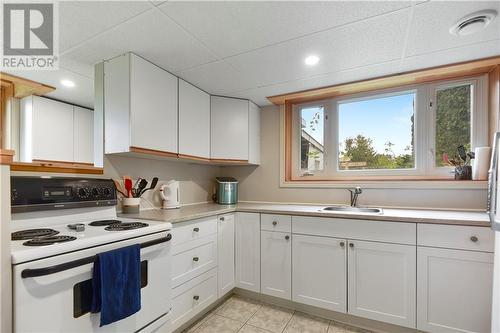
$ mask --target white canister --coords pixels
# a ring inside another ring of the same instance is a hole
[[[139,213],[140,209],[140,202],[141,198],[123,198],[122,201],[122,212],[127,214],[127,213],[131,214],[135,213]]]
[[[472,175],[472,180],[487,180],[490,161],[491,147],[475,147],[475,157],[473,162]]]

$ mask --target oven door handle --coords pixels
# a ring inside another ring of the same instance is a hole
[[[24,278],[36,277],[48,275],[56,273],[74,268],[88,264],[93,263],[97,259],[97,255],[96,255],[56,265],[42,268],[30,269],[24,269],[21,273],[21,277]],[[141,249],[144,248],[170,241],[172,239],[172,235],[170,233],[165,237],[146,242],[140,244]]]

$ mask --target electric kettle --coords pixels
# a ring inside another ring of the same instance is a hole
[[[162,199],[162,209],[173,209],[180,208],[179,184],[179,182],[175,180],[171,180],[164,184],[160,188],[160,195]]]

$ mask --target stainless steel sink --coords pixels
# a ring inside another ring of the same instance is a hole
[[[380,214],[384,211],[380,208],[357,207],[346,206],[330,206],[322,209],[323,211],[334,212],[338,212],[359,213],[363,213]]]

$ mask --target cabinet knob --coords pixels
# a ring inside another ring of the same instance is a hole
[[[273,221],[272,223],[274,227],[275,226],[277,225],[277,221]]]
[[[199,261],[199,257],[193,257],[193,261],[198,262]]]
[[[290,238],[289,234],[288,236],[287,234],[285,237],[285,240],[289,240]]]
[[[470,239],[472,242],[478,242],[478,237],[476,236],[471,236]]]
[[[199,232],[200,229],[197,227],[196,227],[192,230],[195,232]]]
[[[198,299],[199,301],[199,297],[200,296],[197,295],[193,296],[193,299],[197,301]]]
[[[226,219],[224,217],[220,217],[220,221],[224,221]]]
[[[345,245],[345,243],[343,241],[339,243],[340,247],[344,247]]]
[[[349,247],[353,248],[354,247],[354,243],[349,243]]]

